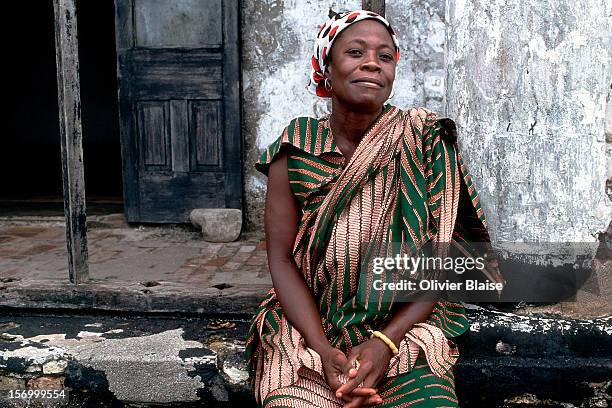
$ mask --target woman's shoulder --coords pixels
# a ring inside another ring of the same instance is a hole
[[[437,112],[425,107],[413,106],[415,107],[410,107],[401,109],[402,114],[405,116],[421,119],[423,122],[431,122],[437,120],[438,116]]]
[[[431,109],[423,107],[413,107],[402,110],[402,114],[407,118],[409,118],[426,132],[432,130],[440,133],[441,138],[449,143],[453,143],[457,141],[457,127],[455,121],[448,117],[439,114]]]
[[[279,156],[283,150],[289,149],[296,153],[318,156],[324,153],[335,151],[335,145],[332,137],[329,131],[328,123],[326,118],[317,118],[306,116],[301,116],[292,119],[284,128],[281,134],[275,141],[271,143],[263,153],[260,159],[256,164],[256,168],[267,175],[267,166]]]
[[[301,116],[292,119],[284,128],[281,134],[274,143],[287,145],[310,154],[318,155],[328,148],[332,141],[327,118],[316,118],[308,116]]]

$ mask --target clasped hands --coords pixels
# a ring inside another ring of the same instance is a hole
[[[355,408],[380,404],[382,399],[375,388],[386,374],[392,354],[388,346],[378,338],[372,338],[357,346],[353,347],[347,357],[340,349],[331,348],[322,356],[323,369],[327,383],[335,393],[336,397],[344,401],[343,408]],[[348,379],[347,383],[342,384],[339,377],[344,374]],[[359,361],[358,368],[355,368],[355,361]]]

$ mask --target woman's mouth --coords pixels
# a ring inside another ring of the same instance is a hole
[[[383,86],[382,82],[377,79],[371,78],[359,78],[357,79],[352,81],[353,84],[360,86],[371,88],[382,88]]]

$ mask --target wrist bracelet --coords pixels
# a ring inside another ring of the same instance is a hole
[[[379,339],[385,343],[390,349],[394,355],[398,355],[399,351],[397,347],[393,342],[392,340],[388,338],[385,334],[379,331],[372,331],[371,334],[371,338],[375,337]]]

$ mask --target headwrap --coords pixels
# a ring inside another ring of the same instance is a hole
[[[396,48],[396,61],[399,61],[399,43],[394,31],[389,23],[385,18],[374,12],[365,10],[357,10],[334,15],[321,27],[314,45],[314,53],[311,59],[312,67],[308,87],[309,91],[320,97],[331,97],[331,93],[324,86],[324,75],[327,63],[327,58],[331,51],[331,48],[335,40],[344,29],[357,22],[367,19],[372,19],[380,22],[387,28],[392,38]]]

